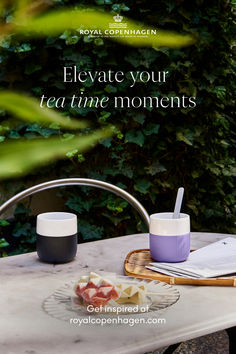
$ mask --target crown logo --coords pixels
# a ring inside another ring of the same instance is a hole
[[[112,18],[116,21],[114,22],[121,22],[123,20],[123,16],[120,16],[118,13],[117,15]]]

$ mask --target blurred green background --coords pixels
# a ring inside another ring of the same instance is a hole
[[[164,109],[160,108],[118,109],[111,106],[105,110],[89,108],[65,109],[65,113],[76,118],[89,121],[91,130],[112,124],[117,127],[116,133],[111,137],[101,141],[95,148],[84,154],[75,149],[68,152],[67,159],[35,169],[27,176],[1,182],[1,202],[27,187],[40,182],[58,178],[77,177],[93,178],[110,182],[130,192],[143,204],[149,213],[173,210],[177,187],[185,186],[185,196],[183,210],[191,215],[192,231],[226,232],[235,233],[235,204],[236,194],[234,183],[236,173],[235,156],[235,124],[233,117],[235,87],[234,36],[233,22],[235,18],[229,1],[205,1],[161,0],[157,2],[128,0],[118,3],[112,0],[80,1],[53,1],[53,7],[58,9],[72,4],[76,9],[92,7],[109,12],[113,15],[118,13],[151,26],[172,31],[197,35],[198,39],[194,45],[179,49],[163,48],[135,48],[104,39],[78,35],[77,30],[67,30],[57,36],[35,39],[25,36],[23,41],[13,34],[0,41],[0,88],[26,92],[38,98],[43,94],[47,96],[71,96],[81,90],[88,96],[106,95],[127,96],[197,96],[197,105],[196,109]],[[60,209],[78,213],[80,242],[113,237],[126,234],[147,231],[136,212],[123,200],[106,192],[83,187],[67,187],[60,190],[51,198],[61,200]],[[78,70],[89,71],[112,70],[131,71],[170,71],[168,83],[137,83],[133,89],[128,79],[122,83],[98,85],[88,81],[85,85],[63,83],[63,66],[75,66]],[[0,251],[3,255],[27,252],[35,249],[35,217],[30,213],[30,199],[26,205],[18,205],[13,220],[1,221]],[[46,139],[60,135],[66,140],[72,139],[76,133],[65,132],[35,123],[21,122],[0,131],[0,144],[24,138],[31,141],[39,137]],[[10,5],[2,14],[4,21],[11,23],[12,9]],[[2,109],[0,116],[2,123],[10,116]],[[42,208],[46,212],[53,207],[45,202]]]

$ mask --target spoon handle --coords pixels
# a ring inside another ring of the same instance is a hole
[[[183,198],[184,192],[184,188],[182,187],[181,186],[178,190],[177,196],[176,199],[174,211],[173,215],[173,219],[181,218],[180,217],[180,212]]]

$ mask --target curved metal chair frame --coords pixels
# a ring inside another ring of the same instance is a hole
[[[63,186],[74,185],[92,186],[98,188],[109,191],[117,195],[125,200],[135,208],[138,212],[142,218],[148,228],[149,228],[149,224],[150,220],[149,216],[147,212],[140,202],[130,194],[122,189],[112,184],[102,181],[93,179],[77,178],[69,178],[67,179],[62,179],[54,180],[42,183],[29,188],[17,194],[4,203],[0,207],[0,216],[4,212],[10,207],[14,205],[21,200],[29,196],[44,190],[50,189]]]

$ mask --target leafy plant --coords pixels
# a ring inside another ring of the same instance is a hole
[[[202,0],[186,1],[159,0],[155,2],[127,0],[123,2],[112,1],[70,0],[71,9],[82,10],[96,5],[101,13],[126,14],[137,23],[144,22],[147,26],[178,33],[189,33],[199,38],[193,45],[182,49],[162,47],[128,47],[120,43],[90,36],[82,36],[75,29],[67,29],[57,35],[40,37],[36,40],[26,36],[6,36],[0,51],[1,71],[1,85],[2,89],[25,90],[34,96],[71,96],[78,88],[77,84],[64,85],[61,81],[62,66],[76,66],[78,70],[89,71],[98,70],[147,71],[169,71],[169,79],[165,84],[139,83],[132,88],[128,77],[125,82],[112,84],[112,88],[102,84],[98,86],[90,82],[79,87],[88,96],[101,95],[123,95],[131,97],[139,96],[192,95],[197,97],[197,107],[193,109],[164,109],[160,108],[120,109],[109,106],[104,111],[91,108],[64,108],[64,117],[81,118],[90,124],[90,129],[101,126],[118,125],[119,127],[112,136],[100,141],[94,150],[83,155],[76,147],[68,150],[67,159],[36,169],[23,178],[1,181],[2,192],[13,194],[40,180],[71,177],[95,178],[113,183],[133,194],[146,208],[149,213],[172,209],[177,188],[182,185],[186,188],[183,210],[191,215],[192,231],[235,232],[235,216],[236,194],[234,186],[235,174],[235,123],[233,119],[235,70],[233,61],[234,15],[229,1],[207,2]],[[123,205],[120,199],[103,191],[77,187],[68,187],[57,192],[66,205],[67,210],[79,213],[80,241],[117,236],[146,230],[136,213],[128,206]],[[76,132],[67,130],[63,131],[32,122],[10,123],[6,111],[1,111],[1,136],[6,139],[0,145],[21,139],[53,138]],[[34,245],[26,240],[30,235],[17,238],[24,239],[24,245],[17,244],[9,253],[31,251]],[[22,220],[18,214],[10,225],[20,227],[19,221],[31,223],[27,212]],[[68,2],[56,1],[50,11],[61,11]],[[11,13],[10,9],[4,16],[5,20]],[[35,18],[40,17],[37,11]]]
[[[11,35],[18,35],[29,38],[61,35],[63,31],[76,30],[82,26],[93,29],[96,28],[104,32],[113,18],[110,14],[91,10],[82,10],[68,9],[54,10],[44,13],[44,8],[48,6],[48,1],[38,1],[34,2],[27,0],[19,0],[15,2],[15,11],[11,8],[12,13],[6,17],[6,22],[0,25],[0,36],[2,33],[2,47],[8,47]],[[42,140],[31,142],[12,143],[4,142],[0,154],[0,160],[1,168],[0,177],[3,178],[19,176],[26,173],[34,167],[47,162],[53,159],[65,157],[68,150],[77,148],[77,152],[81,152],[88,148],[101,139],[113,134],[111,129],[102,130],[79,139],[74,139],[69,142],[65,139],[50,138],[46,143]],[[75,120],[67,120],[54,111],[44,108],[40,108],[37,101],[31,98],[12,92],[4,91],[0,93],[0,108],[9,112],[21,119],[38,124],[43,123],[50,123],[62,128],[73,129],[79,129],[87,127],[86,122],[79,122]],[[126,44],[142,46],[162,46],[179,47],[192,44],[194,40],[192,35],[181,35],[165,31],[159,31],[158,36],[152,34],[143,39],[143,37],[129,39],[127,36],[122,37],[118,37],[118,40]],[[24,43],[17,47],[16,53],[30,51],[31,47],[28,43]],[[132,30],[139,29],[140,24],[128,19],[127,29]],[[24,72],[30,74],[40,70],[41,66],[32,65]],[[4,6],[8,3],[4,1],[0,9],[4,17]],[[0,136],[0,142],[5,141],[5,136]],[[3,131],[7,129],[6,123],[2,128]],[[22,155],[23,150],[27,151],[25,156]],[[76,41],[69,43],[77,43],[77,39]]]
[[[23,95],[18,93],[7,91],[0,91],[0,109],[7,111],[21,120],[26,121],[30,123],[47,124],[59,129],[59,127],[73,130],[74,129],[83,129],[88,127],[88,123],[81,121],[70,119],[66,119],[60,115],[55,111],[44,107],[40,107],[38,101],[33,98],[22,96]]]
[[[26,173],[31,170],[31,169],[40,165],[54,161],[59,158],[65,158],[68,151],[76,148],[77,152],[83,152],[101,140],[112,134],[112,128],[105,128],[83,136],[74,136],[70,139],[55,137],[45,140],[41,138],[32,140],[26,141],[10,142],[6,144],[2,144],[0,151],[0,163],[1,167],[0,174],[0,178],[7,178],[21,175]]]
[[[7,256],[7,254],[4,249],[9,246],[9,243],[5,240],[6,239],[2,237],[1,239],[0,237],[0,256]],[[1,219],[0,220],[0,227],[5,227],[9,225],[9,222],[7,220]]]

